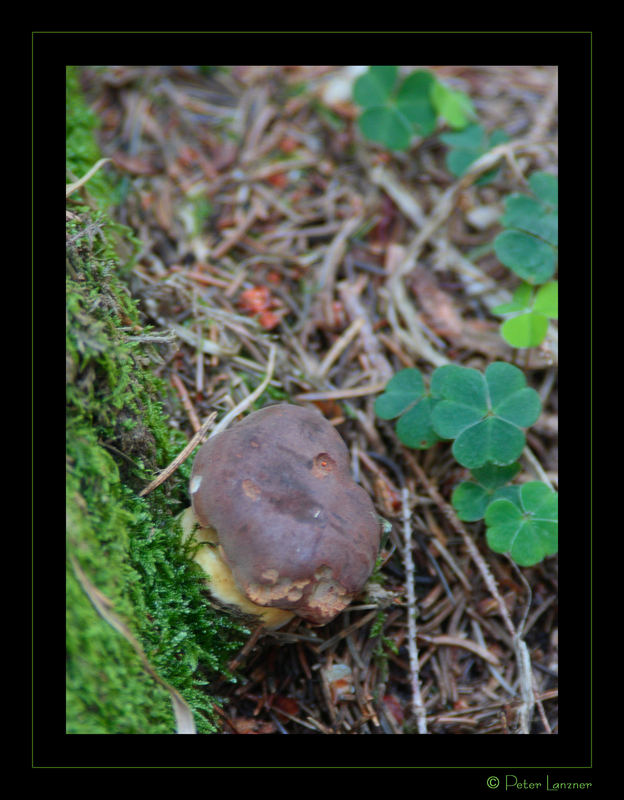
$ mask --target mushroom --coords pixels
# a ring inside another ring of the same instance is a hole
[[[184,528],[207,546],[198,548],[196,559],[209,575],[208,587],[219,602],[243,614],[260,619],[266,627],[278,627],[297,614],[314,625],[323,625],[332,620],[360,592],[373,571],[380,543],[381,526],[369,494],[351,478],[347,447],[332,425],[315,409],[280,403],[255,412],[225,431],[214,436],[201,447],[194,462],[190,484],[192,507],[184,514]]]

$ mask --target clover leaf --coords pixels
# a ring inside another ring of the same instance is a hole
[[[414,131],[410,117],[412,111],[404,96],[400,104],[394,91],[399,69],[395,66],[372,66],[355,82],[353,94],[355,102],[365,108],[358,121],[361,132],[366,138],[383,144],[391,150],[403,150],[408,148]]]
[[[508,498],[495,499],[489,505],[485,513],[486,539],[491,549],[500,553],[507,553],[519,566],[531,566],[539,562],[545,557],[556,553],[558,549],[558,496],[547,484],[537,481],[523,484],[515,500]]]
[[[475,109],[468,95],[458,90],[454,90],[439,81],[435,81],[431,88],[431,99],[439,115],[446,120],[451,127],[455,129],[463,129],[475,116]]]
[[[540,201],[547,210],[557,210],[558,206],[558,181],[556,176],[542,171],[536,171],[529,177],[528,182],[531,189],[534,194]]]
[[[541,286],[537,291],[533,305],[534,310],[547,316],[553,319],[558,319],[558,281],[553,281]]]
[[[545,339],[549,319],[558,319],[558,281],[551,281],[541,286],[537,290],[528,283],[521,283],[514,292],[511,302],[499,305],[492,309],[492,313],[504,316],[512,314],[501,326],[500,332],[503,337],[512,347],[523,348],[538,346]]]
[[[556,211],[549,211],[538,201],[525,195],[513,193],[505,198],[505,212],[501,220],[502,224],[506,227],[519,229],[543,239],[554,246],[558,246],[558,215]]]
[[[506,133],[501,130],[495,130],[489,136],[482,125],[476,123],[467,126],[462,130],[441,134],[439,138],[444,143],[450,147],[445,159],[447,168],[455,177],[460,177],[466,173],[471,164],[495,146],[508,140]],[[482,185],[489,182],[495,178],[499,170],[495,169],[487,172],[476,181],[476,185]]]
[[[409,147],[413,132],[408,120],[401,113],[398,109],[388,108],[384,106],[377,106],[365,110],[359,119],[359,126],[365,137],[373,141],[382,143],[391,150],[405,150]]]
[[[396,426],[397,437],[407,446],[416,449],[426,449],[439,440],[431,424],[431,411],[436,401],[426,389],[423,377],[417,368],[406,368],[396,373],[386,386],[383,394],[376,398],[375,409],[377,416],[383,419],[392,419],[400,416]]]
[[[506,497],[512,499],[520,489],[516,486],[504,486],[520,471],[520,464],[516,462],[502,467],[489,463],[472,471],[473,481],[464,481],[457,486],[452,493],[451,502],[461,520],[470,522],[482,519],[490,502],[494,499]]]
[[[395,66],[371,66],[367,72],[360,76],[355,83],[353,92],[355,102],[365,107],[383,106],[388,100],[395,85],[398,74],[398,68]]]
[[[415,368],[406,368],[397,372],[386,386],[383,394],[376,398],[375,405],[376,414],[383,419],[392,419],[403,413],[423,396],[425,391],[425,384],[421,372]]]
[[[406,368],[396,373],[375,402],[376,415],[382,419],[397,419],[396,432],[403,443],[412,448],[425,448],[442,439],[454,439],[452,450],[457,462],[471,469],[473,480],[460,483],[453,492],[451,501],[460,519],[469,522],[485,519],[487,542],[494,551],[507,553],[521,566],[530,566],[557,552],[557,495],[548,485],[538,482],[515,485],[509,484],[521,467],[516,461],[524,446],[525,438],[523,429],[536,421],[541,411],[539,394],[527,386],[522,370],[505,362],[494,362],[483,372],[451,363],[434,369],[428,390],[422,373],[417,368]],[[546,308],[552,300],[546,297],[542,303]]]
[[[453,455],[459,463],[471,469],[490,463],[501,466],[513,463],[519,456],[525,444],[524,428],[534,423],[541,412],[541,402],[536,391],[526,386],[526,380],[521,370],[514,366],[503,362],[494,362],[487,367],[484,375],[473,369],[453,364],[440,367],[433,374],[431,384],[431,394],[439,399],[432,410],[432,423],[434,432],[442,439],[455,439],[452,448]]]
[[[543,284],[551,279],[556,269],[558,252],[558,190],[556,177],[545,172],[536,172],[529,177],[529,185],[535,197],[516,193],[508,196],[505,201],[505,212],[501,220],[506,229],[498,235],[494,241],[494,249],[499,260],[513,271],[523,280],[531,284]]]
[[[372,66],[354,83],[353,100],[364,109],[358,120],[358,125],[363,135],[372,141],[378,142],[393,150],[407,150],[414,135],[424,137],[434,133],[438,117],[445,119],[452,128],[463,128],[474,116],[474,109],[470,98],[463,92],[451,89],[439,81],[432,73],[425,70],[417,70],[398,83],[398,66]]]
[[[430,72],[423,70],[417,70],[406,77],[397,93],[397,107],[414,126],[416,131],[422,136],[428,136],[435,130],[437,117],[436,111],[431,98],[432,87],[436,84],[436,80]]]

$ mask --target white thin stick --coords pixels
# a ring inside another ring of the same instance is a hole
[[[522,454],[526,460],[534,470],[538,478],[552,489],[554,489],[552,482],[549,478],[539,461],[528,445],[526,445]]]
[[[189,442],[170,464],[147,486],[138,493],[140,497],[145,496],[156,488],[175,472],[179,467],[190,455],[195,448],[202,440],[216,417],[216,412],[211,412],[202,425]]]
[[[102,158],[81,178],[73,183],[66,184],[66,198],[83,185],[101,168],[99,167],[112,160],[109,158]]]
[[[423,704],[420,688],[418,651],[416,641],[416,600],[414,588],[414,566],[412,554],[411,521],[411,515],[409,507],[409,490],[403,486],[402,494],[403,548],[403,560],[406,576],[408,639],[408,645],[412,699],[411,704],[412,713],[417,723],[418,734],[427,734],[426,719],[426,711]]]
[[[270,351],[266,375],[264,379],[253,392],[249,394],[246,398],[225,415],[213,429],[208,438],[212,437],[226,429],[230,422],[256,400],[264,391],[271,380],[275,366],[276,352],[276,345],[272,344]]]
[[[331,301],[337,268],[342,260],[345,252],[348,239],[355,233],[362,223],[363,215],[357,214],[346,220],[328,247],[319,272],[318,286],[325,319],[329,323],[332,317]]]
[[[334,362],[338,359],[341,354],[358,334],[365,321],[364,317],[359,317],[354,320],[343,333],[334,343],[327,353],[319,366],[315,376],[317,378],[323,378],[326,376]]]
[[[386,381],[376,383],[358,387],[321,391],[313,392],[313,391],[301,393],[295,396],[294,399],[300,402],[310,402],[326,400],[337,400],[345,398],[364,396],[383,392],[388,382]]]
[[[523,734],[530,734],[530,728],[535,706],[535,699],[532,680],[532,668],[530,656],[527,646],[521,636],[520,631],[513,637],[513,644],[518,674],[518,682],[522,701],[517,711],[518,729],[518,733]]]

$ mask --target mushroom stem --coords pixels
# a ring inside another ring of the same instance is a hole
[[[181,516],[181,522],[183,533],[183,541],[187,541],[191,538],[199,545],[192,558],[202,569],[206,577],[206,588],[218,605],[248,623],[256,624],[260,622],[267,629],[274,630],[283,626],[295,616],[294,612],[272,607],[261,606],[254,603],[242,593],[229,567],[223,558],[217,535],[213,528],[201,527],[191,507],[188,507]]]
[[[202,440],[211,426],[216,416],[216,412],[211,412],[201,427],[184,448],[168,466],[151,482],[138,493],[141,498],[146,495],[156,488],[168,478],[187,459],[195,448]]]

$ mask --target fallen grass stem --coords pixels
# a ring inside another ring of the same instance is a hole
[[[139,492],[139,497],[144,497],[160,485],[177,470],[182,463],[188,458],[195,448],[202,440],[212,425],[217,415],[216,412],[212,412],[189,442],[173,461],[147,486]]]

